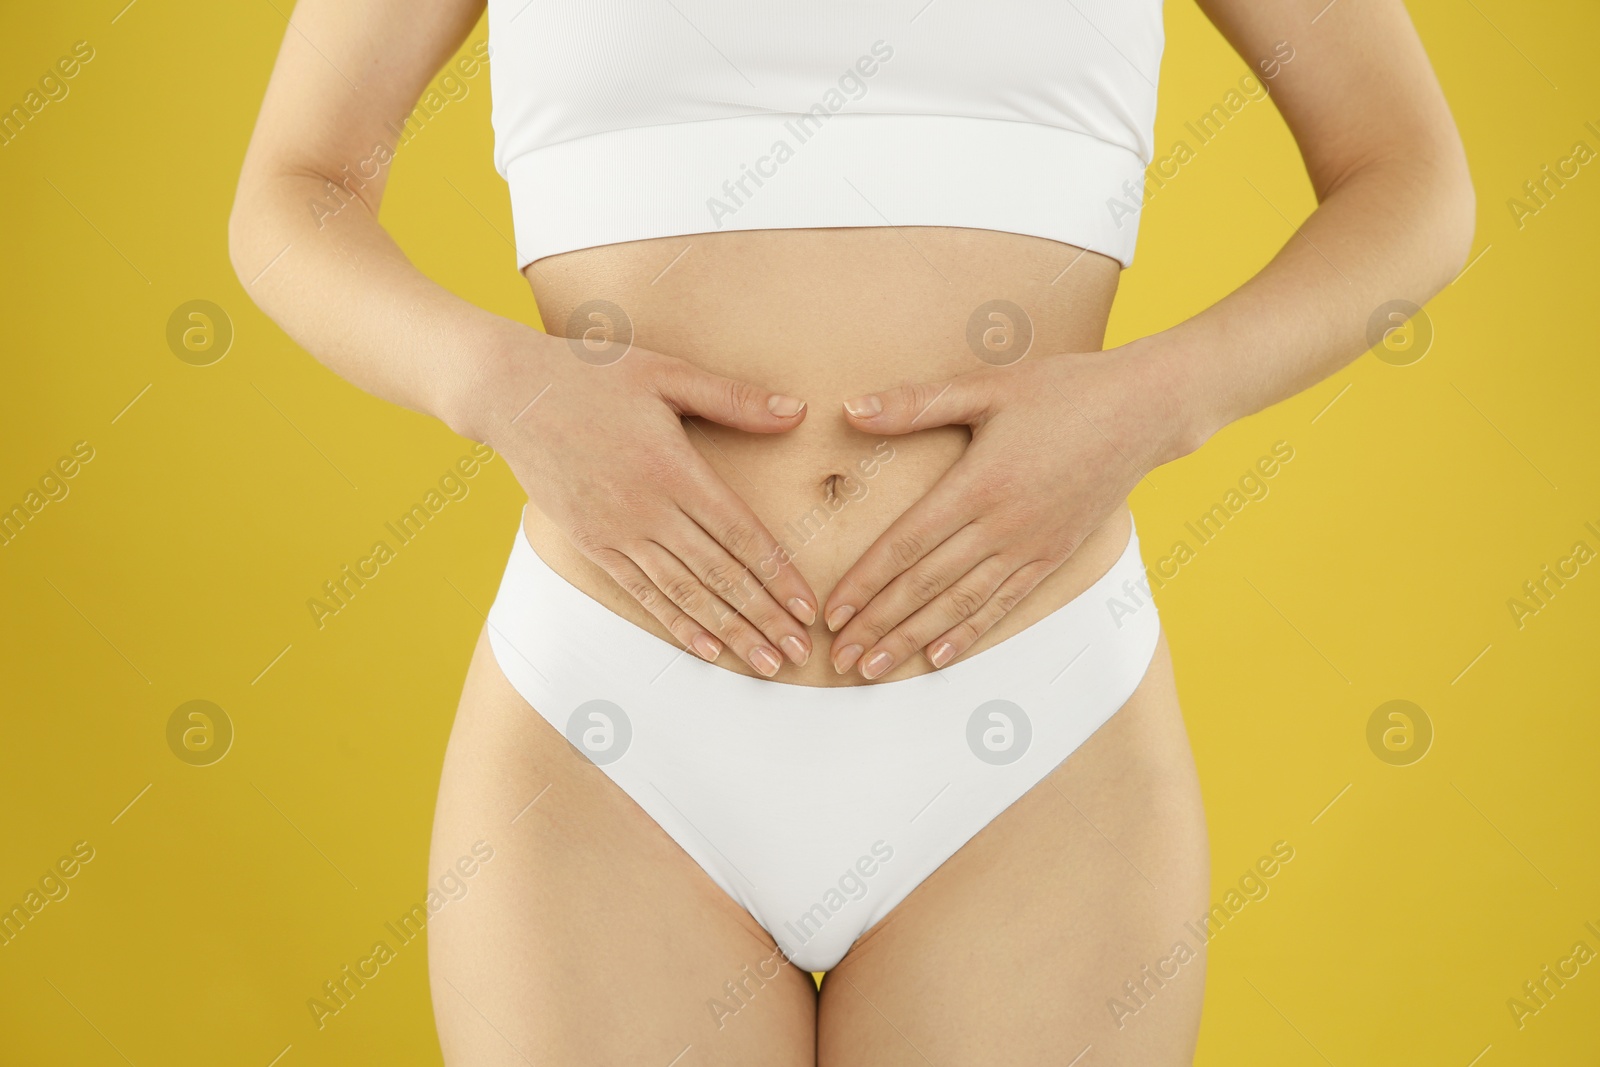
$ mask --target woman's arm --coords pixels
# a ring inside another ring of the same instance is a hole
[[[527,328],[464,301],[431,281],[411,264],[376,218],[393,164],[364,165],[381,145],[391,154],[398,146],[396,133],[429,80],[467,37],[483,5],[477,0],[333,3],[311,0],[295,6],[246,155],[229,225],[230,253],[236,272],[254,301],[303,347],[340,376],[376,396],[440,418],[459,431],[484,439],[474,380],[498,371]]]
[[[867,433],[899,434],[938,425],[968,424],[974,438],[960,461],[844,574],[825,603],[826,619],[847,619],[832,641],[834,666],[875,678],[921,650],[938,667],[952,661],[1060,564],[1119,506],[1146,470],[1192,452],[1224,426],[1294,394],[1338,370],[1372,345],[1368,324],[1383,305],[1398,299],[1421,305],[1451,280],[1464,265],[1474,229],[1475,200],[1459,135],[1402,0],[1337,0],[1318,14],[1301,0],[1200,0],[1202,8],[1252,68],[1286,40],[1296,55],[1268,84],[1302,152],[1319,205],[1266,267],[1233,294],[1178,326],[1103,353],[1033,360],[848,401],[847,416]]]
[[[482,12],[482,0],[300,0],[294,11],[245,160],[229,229],[232,263],[250,295],[289,335],[336,373],[368,392],[433,416],[501,452],[536,506],[561,524],[580,549],[644,604],[685,646],[712,660],[726,643],[763,675],[778,671],[778,648],[796,663],[807,657],[816,597],[751,510],[719,479],[685,435],[680,417],[692,414],[752,432],[783,432],[804,420],[803,404],[750,385],[707,374],[681,361],[640,349],[605,367],[574,357],[566,341],[478,308],[434,283],[413,266],[376,219],[399,129],[429,80],[460,45]]]
[[[1182,403],[1187,439],[1179,441],[1179,455],[1195,450],[1216,431],[1321,381],[1373,346],[1370,321],[1383,305],[1399,299],[1420,306],[1453,280],[1467,262],[1475,226],[1475,197],[1461,140],[1424,50],[1401,0],[1361,0],[1330,5],[1313,25],[1308,5],[1247,0],[1198,0],[1199,5],[1242,57],[1253,63],[1271,55],[1276,41],[1289,41],[1296,56],[1267,84],[1301,151],[1319,205],[1266,268],[1212,308],[1129,349],[1160,351],[1161,371]]]

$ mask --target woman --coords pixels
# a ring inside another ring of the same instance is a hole
[[[1125,497],[1150,468],[1192,452],[1220,428],[1321,380],[1370,346],[1395,302],[1423,303],[1462,268],[1471,242],[1475,202],[1456,128],[1400,0],[1309,7],[1289,0],[1203,0],[1204,11],[1270,88],[1300,145],[1320,205],[1263,271],[1207,311],[1156,335],[1100,351],[1119,270],[1132,261],[1163,40],[1158,0],[754,4],[489,1],[496,165],[509,184],[519,259],[549,333],[484,312],[428,281],[375,221],[387,174],[367,168],[481,14],[475,0],[300,0],[247,155],[229,236],[236,269],[259,304],[316,357],[364,390],[437,417],[502,454],[531,500],[472,663],[444,765],[432,851],[442,867],[482,838],[496,849],[470,900],[438,914],[429,941],[436,1018],[447,1063],[1188,1063],[1197,1035],[1205,960],[1177,946],[1208,905],[1207,851],[1198,784]],[[363,209],[306,212],[330,196]]]

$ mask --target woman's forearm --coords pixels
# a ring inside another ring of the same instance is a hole
[[[248,158],[229,230],[234,267],[253,299],[299,343],[340,376],[376,396],[439,417],[459,433],[494,446],[529,496],[530,504],[559,527],[585,557],[643,605],[672,636],[705,660],[716,660],[727,647],[763,677],[774,677],[785,659],[802,666],[809,656],[817,596],[761,521],[692,445],[681,419],[691,415],[752,433],[782,433],[803,421],[804,404],[747,383],[722,378],[671,357],[635,348],[624,365],[592,365],[571,355],[566,341],[476,307],[431,281],[411,264],[375,218],[377,198],[351,201],[321,226],[305,204],[327,191],[321,178],[253,172]],[[527,418],[521,417],[548,391],[551,395]]]
[[[1234,292],[1205,311],[1162,332],[1123,346],[1128,355],[1145,356],[1144,376],[1172,414],[1175,438],[1169,454],[1150,457],[1157,464],[1187,454],[1228,424],[1289,397],[1326,378],[1371,347],[1370,325],[1381,306],[1400,299],[1421,306],[1452,280],[1464,266],[1473,236],[1475,201],[1464,160],[1445,155],[1437,161],[1397,160],[1372,163],[1355,170],[1331,192],[1265,268]],[[1268,203],[1260,204],[1264,213],[1277,211]]]
[[[308,203],[329,201],[328,183],[313,176],[252,174],[248,160],[230,221],[230,251],[235,269],[250,296],[293,339],[335,373],[373,395],[440,418],[458,432],[483,441],[493,419],[505,417],[498,410],[526,390],[529,399],[538,393],[538,368],[527,357],[547,339],[532,327],[483,310],[434,283],[410,262],[375,216],[376,207],[345,192],[343,207],[333,214],[311,212]]]

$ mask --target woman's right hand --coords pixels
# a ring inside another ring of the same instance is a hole
[[[561,527],[574,545],[632,595],[684,645],[709,662],[727,646],[765,678],[777,674],[783,655],[799,666],[812,652],[807,627],[815,618],[818,599],[773,536],[692,444],[683,418],[693,416],[753,433],[783,433],[804,421],[805,403],[751,384],[714,375],[676,358],[635,347],[614,362],[598,366],[574,355],[567,339],[530,331],[513,344],[494,385],[490,423],[466,431],[500,451],[537,509]]]

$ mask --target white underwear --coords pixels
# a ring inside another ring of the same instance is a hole
[[[1115,564],[1083,594],[1024,631],[938,671],[900,680],[831,688],[801,686],[737,674],[712,665],[618,616],[563,579],[535,554],[519,523],[509,562],[487,622],[498,665],[519,694],[651,816],[717,884],[768,931],[789,961],[812,972],[833,968],[857,940],[980,830],[1053,770],[1124,704],[1146,673],[1161,630],[1139,555],[1136,531]]]

